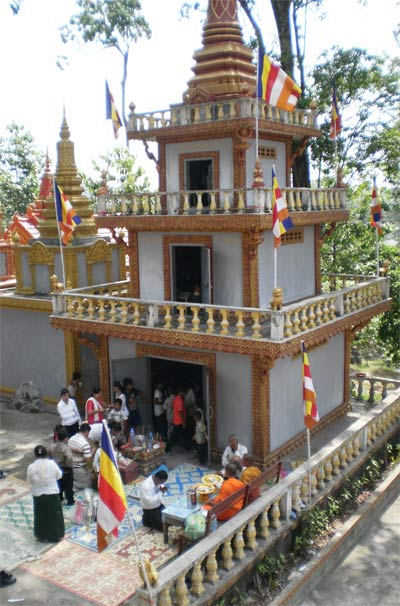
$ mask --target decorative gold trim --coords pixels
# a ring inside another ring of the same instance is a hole
[[[256,355],[252,357],[252,413],[253,435],[253,442],[252,453],[257,463],[262,467],[266,466],[270,452],[270,369],[274,366],[275,360],[261,356]]]
[[[264,239],[262,236],[260,231],[254,229],[242,235],[242,277],[243,299],[243,306],[248,307],[259,307],[259,265],[258,248]]]
[[[69,382],[72,378],[72,376],[75,371],[79,371],[80,367],[80,353],[78,343],[76,336],[73,332],[69,331],[65,331],[64,334],[65,363],[66,381],[66,385],[69,385]]]
[[[31,287],[34,294],[37,290],[36,285],[36,265],[46,265],[48,268],[49,293],[51,289],[50,277],[55,273],[54,264],[55,266],[55,252],[41,242],[37,241],[32,244],[33,245],[28,247],[28,263],[30,268],[31,278]]]
[[[138,240],[138,235],[136,231],[129,230],[128,235],[128,248],[127,252],[129,260],[129,295],[133,298],[140,298],[140,282],[139,263]]]
[[[343,401],[345,403],[349,403],[351,394],[350,393],[350,372],[351,354],[352,338],[351,329],[346,329],[344,332],[344,372]]]
[[[164,269],[163,273],[164,277],[164,300],[168,301],[172,301],[171,284],[171,252],[170,248],[171,244],[178,245],[182,245],[203,246],[209,248],[211,252],[211,269],[212,267],[212,251],[213,241],[212,236],[190,235],[176,235],[172,236],[163,236],[163,259]],[[213,283],[212,276],[211,274],[210,279],[211,286]],[[211,296],[213,291],[211,287]]]
[[[216,380],[216,367],[215,354],[202,352],[189,351],[186,349],[169,349],[157,346],[150,345],[142,343],[136,343],[136,358],[151,357],[166,359],[170,359],[187,363],[195,363],[205,366],[208,372],[209,396],[209,406],[212,411],[210,418],[210,424],[209,431],[211,447],[211,452],[215,457],[220,455],[217,443],[217,417]]]
[[[219,151],[204,151],[200,152],[185,153],[179,154],[179,175],[180,191],[185,191],[187,188],[185,182],[185,161],[190,160],[204,159],[204,158],[213,160],[213,185],[212,189],[219,190],[220,188],[219,181],[220,183],[220,162],[219,158],[220,154]]]
[[[303,243],[304,241],[304,228],[300,228],[296,229],[291,229],[285,233],[281,235],[281,244],[284,245],[296,244]]]
[[[9,309],[17,309],[27,311],[43,312],[52,313],[52,304],[50,300],[42,300],[31,298],[18,298],[15,296],[0,296],[0,308]]]
[[[112,254],[112,248],[104,239],[98,239],[86,250],[86,254],[85,256],[88,285],[93,285],[93,264],[98,263],[105,263],[106,267],[106,282],[111,282]]]
[[[99,338],[98,359],[99,369],[99,375],[100,383],[102,390],[104,402],[107,404],[110,404],[110,392],[111,394],[110,375],[109,348],[107,335],[100,335]]]

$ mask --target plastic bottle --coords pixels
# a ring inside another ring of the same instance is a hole
[[[149,432],[148,441],[148,448],[150,448],[151,449],[153,445],[153,435],[152,431]]]
[[[133,427],[131,427],[130,432],[130,441],[132,445],[134,444],[135,440],[135,432]]]

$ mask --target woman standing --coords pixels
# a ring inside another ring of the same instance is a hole
[[[35,447],[34,452],[36,459],[27,469],[27,482],[31,485],[33,498],[34,518],[34,534],[37,539],[41,541],[57,542],[64,537],[65,530],[63,514],[59,494],[59,488],[57,482],[62,477],[62,473],[60,469],[54,461],[47,458],[47,449],[43,446],[39,445]]]
[[[104,409],[102,399],[102,393],[100,387],[94,387],[92,391],[91,397],[86,401],[85,408],[86,421],[91,425],[94,423],[102,422],[104,415]]]

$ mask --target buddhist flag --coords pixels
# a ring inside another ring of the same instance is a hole
[[[302,340],[303,366],[303,391],[304,413],[304,422],[307,429],[311,429],[313,427],[319,422],[319,418],[317,406],[316,395],[313,384],[310,366],[304,342]]]
[[[259,48],[258,70],[257,97],[263,99],[271,105],[290,112],[294,109],[301,94],[301,90],[297,84],[284,72],[280,66],[275,63],[265,54]]]
[[[118,112],[115,105],[114,99],[110,91],[107,80],[106,83],[106,120],[111,119],[112,121],[114,133],[115,138],[118,138],[118,131],[122,126],[122,122]]]
[[[330,129],[330,138],[335,139],[342,130],[342,125],[341,116],[339,112],[337,100],[336,91],[333,86],[332,99],[332,113]]]
[[[272,230],[274,238],[274,247],[276,248],[281,245],[281,235],[291,228],[294,227],[288,211],[286,203],[280,190],[277,178],[275,174],[274,168],[272,168],[272,222],[273,220]]]
[[[113,539],[112,535],[118,537],[118,527],[122,521],[127,510],[127,501],[120,474],[118,468],[107,424],[103,421],[103,428],[101,440],[100,469],[99,468],[98,489],[97,528],[97,547],[99,552],[103,551],[110,543]]]
[[[54,177],[53,187],[54,185],[54,196],[56,211],[56,215],[59,226],[60,234],[62,234],[61,239],[63,244],[67,245],[72,237],[75,227],[81,223],[81,219],[77,214],[75,210],[65,194],[57,183],[56,179]]]
[[[375,227],[378,235],[382,235],[382,212],[381,207],[379,203],[377,190],[376,183],[376,179],[375,176],[373,180],[372,195],[372,200],[370,209],[371,213],[370,222],[371,226]]]

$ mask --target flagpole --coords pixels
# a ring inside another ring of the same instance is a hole
[[[56,194],[56,182],[54,174],[53,177],[53,195],[54,203],[56,214],[56,219],[58,234],[60,250],[61,263],[62,269],[62,282],[63,280],[64,290],[66,287],[66,283],[65,268],[63,251],[63,247],[61,238],[60,227],[57,215]]]
[[[258,93],[259,73],[259,64],[260,50],[258,45],[257,65],[257,69],[256,86],[257,86],[256,91],[256,160],[258,157],[258,136],[259,116],[259,97]]]
[[[380,268],[379,249],[379,240],[378,229],[376,226],[375,230],[376,246],[376,250],[377,268],[377,277],[379,278],[380,273]]]
[[[309,504],[311,504],[312,491],[311,490],[311,480],[312,476],[311,471],[311,452],[310,435],[310,431],[307,427],[306,431],[307,433],[307,445],[308,473],[308,482],[309,492],[308,490],[309,496]]]
[[[274,251],[274,289],[278,288],[277,287],[277,249],[275,246]]]
[[[154,599],[152,594],[151,587],[148,577],[146,569],[144,565],[136,532],[131,515],[129,511],[128,506],[126,506],[126,511],[134,537],[137,551],[139,559],[139,563],[141,568],[150,600],[150,604],[154,604]],[[111,447],[114,460],[115,467],[120,478],[121,486],[123,485],[121,474],[116,460],[114,451],[112,446],[112,442],[107,423],[104,419],[102,420],[103,428],[107,434],[107,438]]]

